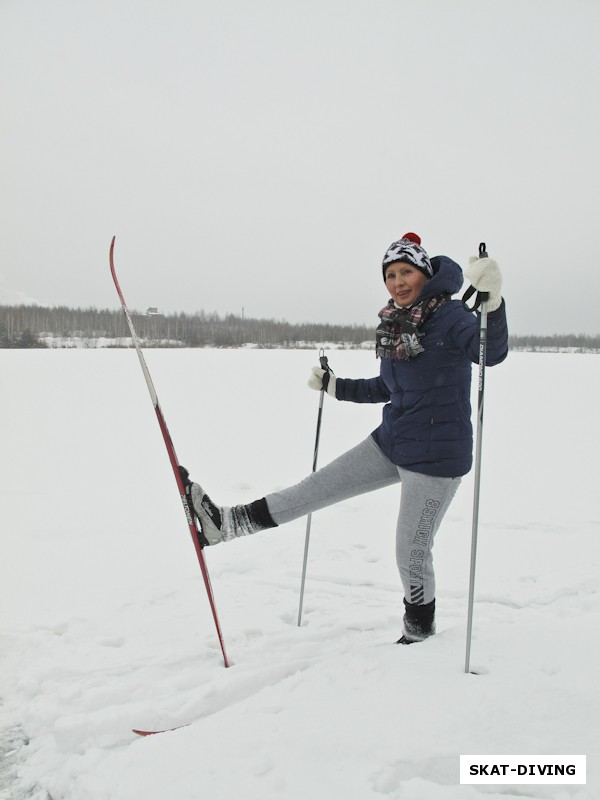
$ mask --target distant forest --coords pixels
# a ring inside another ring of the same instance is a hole
[[[139,338],[149,347],[235,347],[250,343],[263,347],[298,347],[303,343],[332,342],[356,346],[373,338],[373,328],[363,326],[308,323],[292,324],[281,320],[257,319],[199,311],[195,313],[159,314],[155,308],[142,312],[130,312]],[[78,309],[25,305],[19,306],[0,306],[0,348],[61,347],[73,346],[73,340],[79,340],[79,345],[88,347],[107,346],[119,347],[131,345],[127,323],[121,310]]]
[[[146,347],[236,347],[251,343],[259,347],[310,347],[320,343],[333,343],[347,347],[358,347],[373,342],[375,326],[341,325],[310,323],[292,324],[282,320],[249,318],[199,311],[195,313],[160,314],[156,309],[149,308],[144,312],[131,312],[138,335]],[[0,306],[0,348],[78,347],[125,347],[131,344],[129,332],[122,310],[77,309],[31,305],[9,306]],[[600,335],[557,334],[550,336],[510,336],[510,349],[549,351],[564,349],[586,352],[600,352]]]

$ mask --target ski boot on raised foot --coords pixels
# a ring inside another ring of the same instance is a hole
[[[405,645],[422,641],[435,633],[435,599],[429,603],[424,605],[410,604],[404,598],[405,612],[403,619],[403,635],[396,643]]]
[[[232,507],[223,507],[217,506],[198,484],[190,481],[188,471],[180,465],[179,470],[186,492],[190,506],[200,523],[201,528],[208,545],[214,545],[224,541],[229,541],[237,537],[248,535],[277,526],[270,514],[265,497],[246,505],[240,505]]]

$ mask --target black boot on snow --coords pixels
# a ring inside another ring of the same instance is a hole
[[[395,643],[404,644],[410,644],[422,641],[435,633],[435,599],[429,603],[424,605],[410,604],[404,598],[405,612],[403,619],[403,636]]]

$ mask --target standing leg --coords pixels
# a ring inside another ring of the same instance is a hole
[[[399,468],[402,485],[401,501],[397,527],[396,548],[397,562],[405,594],[404,635],[399,642],[406,643],[422,640],[435,632],[435,580],[432,550],[435,534],[460,484],[461,478],[442,478],[429,476]]]

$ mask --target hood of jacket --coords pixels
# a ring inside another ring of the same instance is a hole
[[[448,257],[442,255],[432,257],[431,261],[433,272],[433,277],[427,281],[420,296],[417,301],[433,297],[445,293],[455,294],[461,290],[464,281],[462,269],[457,263]]]

